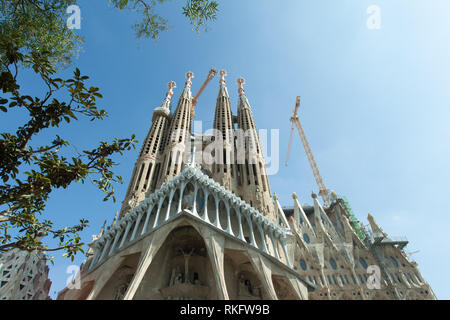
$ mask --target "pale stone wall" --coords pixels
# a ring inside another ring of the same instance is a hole
[[[0,300],[45,300],[50,299],[48,294],[52,282],[48,279],[48,274],[49,270],[46,264],[47,261],[42,253],[22,251],[18,249],[14,249],[0,255]]]
[[[296,277],[293,271],[276,260],[257,251],[238,241],[211,230],[207,225],[186,217],[172,222],[150,236],[135,243],[120,253],[121,259],[114,255],[93,271],[81,272],[81,289],[66,289],[59,293],[59,299],[179,299],[185,300],[194,299],[241,299],[250,300],[287,298],[292,299],[307,299],[307,285]],[[90,293],[86,293],[87,286]]]

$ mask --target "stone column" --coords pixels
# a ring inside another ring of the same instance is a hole
[[[212,266],[215,279],[218,291],[218,298],[221,300],[229,300],[229,296],[227,290],[224,274],[224,251],[225,237],[209,230],[210,229],[203,229],[202,235],[204,239]]]
[[[288,282],[294,290],[294,291],[296,295],[299,300],[308,300],[308,294],[307,287],[303,284],[301,283],[299,279],[294,276],[289,275],[288,277],[287,275]]]
[[[270,269],[265,261],[265,259],[258,254],[253,253],[249,253],[250,260],[258,275],[268,295],[270,300],[278,300],[277,296],[272,280],[272,273]]]
[[[130,284],[124,297],[124,300],[132,300],[144,276],[153,260],[154,257],[166,239],[169,233],[173,229],[166,225],[161,228],[148,237],[148,245],[146,249],[142,254],[135,274]]]
[[[141,235],[144,235],[147,231],[149,221],[152,211],[154,207],[154,204],[151,204],[147,210],[146,217],[143,228],[141,232]]]
[[[91,278],[95,278],[95,282],[92,290],[86,299],[87,300],[95,300],[98,295],[104,286],[111,277],[122,263],[125,258],[124,257],[120,257],[117,255],[107,262],[109,268],[105,268],[97,269],[94,273],[99,275]]]

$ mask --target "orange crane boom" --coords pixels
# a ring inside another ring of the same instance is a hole
[[[325,206],[329,206],[330,202],[328,190],[326,188],[324,184],[317,165],[311,150],[305,134],[297,114],[300,106],[300,96],[297,96],[296,100],[296,104],[293,112],[293,116],[289,119],[292,123],[290,135],[288,150],[286,161],[286,166],[288,165],[288,161],[291,148],[294,128],[294,124],[296,126],[298,131],[306,153],[309,163],[311,167],[317,184],[319,188],[319,194],[322,198]]]
[[[192,106],[195,107],[198,101],[198,99],[208,84],[214,77],[217,72],[216,69],[211,69],[205,81],[202,85],[198,92],[195,95],[192,100]]]

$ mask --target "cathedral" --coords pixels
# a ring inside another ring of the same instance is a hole
[[[130,300],[134,299],[175,300],[275,300],[280,299],[303,300],[375,300],[436,299],[431,288],[421,275],[415,262],[410,260],[404,249],[409,241],[388,236],[369,213],[370,229],[360,224],[354,215],[347,201],[334,194],[329,205],[321,205],[316,194],[312,194],[311,204],[301,204],[297,195],[293,193],[293,206],[283,207],[271,191],[264,157],[251,106],[244,88],[245,80],[239,77],[237,115],[233,114],[225,78],[226,72],[221,70],[212,134],[199,134],[192,131],[195,100],[190,90],[194,74],[190,71],[175,108],[172,112],[172,99],[176,85],[173,81],[168,84],[169,89],[162,103],[153,112],[152,123],[135,165],[121,209],[111,224],[94,237],[76,280],[79,285],[66,288],[59,292],[58,299],[71,300]]]

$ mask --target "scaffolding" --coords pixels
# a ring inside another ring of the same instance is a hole
[[[357,234],[362,241],[364,241],[366,238],[365,234],[363,232],[359,222],[356,218],[348,201],[345,197],[341,198],[340,199],[345,210],[348,214],[350,220]]]

